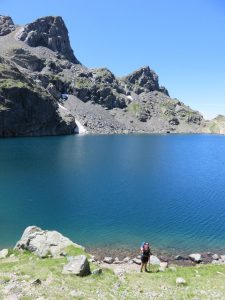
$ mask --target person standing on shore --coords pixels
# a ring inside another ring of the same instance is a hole
[[[147,263],[149,262],[151,253],[150,248],[150,246],[148,242],[144,242],[144,244],[143,242],[140,248],[141,256],[141,268],[140,272],[142,272],[144,267],[144,271],[147,272],[148,272],[147,267]]]

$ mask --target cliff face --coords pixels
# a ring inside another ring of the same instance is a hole
[[[10,17],[0,16],[0,136],[44,135],[67,134],[73,133],[76,126],[75,119],[76,117],[89,132],[96,133],[152,132],[157,133],[162,132],[207,132],[209,126],[200,113],[191,109],[178,100],[170,98],[167,89],[159,85],[157,74],[147,66],[141,68],[122,78],[117,78],[107,68],[89,69],[82,65],[74,55],[70,43],[67,29],[61,17],[44,17],[24,26],[16,27]],[[62,93],[69,94],[68,100],[64,101],[60,98]]]

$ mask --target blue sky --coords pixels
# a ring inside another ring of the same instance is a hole
[[[72,47],[78,59],[88,67],[107,67],[117,76],[125,75],[144,65],[149,65],[159,76],[160,84],[167,87],[172,97],[177,98],[193,108],[202,112],[205,117],[210,118],[220,114],[225,114],[225,0],[219,0],[138,0],[65,0],[61,1],[47,0],[30,1],[26,0],[0,0],[0,14],[11,16],[16,24],[26,24],[39,17],[50,15],[59,15],[63,17],[68,28]]]

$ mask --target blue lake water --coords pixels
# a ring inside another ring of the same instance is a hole
[[[119,135],[117,136],[76,136],[4,139],[0,139],[0,247],[13,246],[27,225],[36,225],[46,229],[56,229],[80,244],[91,247],[124,247],[137,248],[143,240],[149,240],[156,248],[167,249],[179,249],[188,251],[225,248],[225,137],[214,135]]]

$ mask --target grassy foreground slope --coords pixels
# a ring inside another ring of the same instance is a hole
[[[66,264],[66,258],[50,258],[42,259],[28,252],[11,251],[8,257],[0,260],[0,299],[7,299],[6,297],[10,295],[19,295],[19,299],[78,299],[225,299],[225,265],[198,265],[194,267],[177,267],[169,268],[164,272],[158,272],[157,266],[151,266],[151,273],[140,273],[136,270],[131,270],[118,266],[117,272],[114,272],[111,266],[104,268],[102,274],[91,275],[86,277],[80,277],[62,274],[63,265]],[[186,281],[186,285],[180,286],[176,285],[176,277],[183,277]],[[83,250],[72,248],[69,251],[69,255],[74,255],[83,254]],[[91,270],[99,269],[99,265],[91,263]]]

